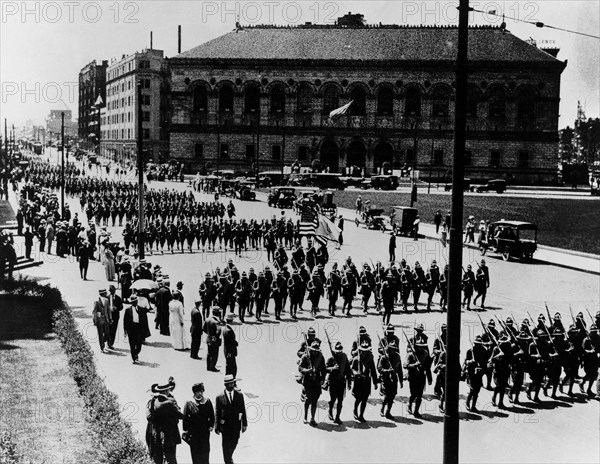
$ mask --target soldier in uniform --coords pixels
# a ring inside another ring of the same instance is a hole
[[[312,239],[308,239],[308,248],[306,254],[306,258],[305,262],[308,268],[310,273],[312,273],[314,268],[317,264],[317,256],[316,249],[314,248]]]
[[[531,360],[529,375],[531,380],[529,387],[526,393],[529,400],[532,400],[531,394],[534,393],[533,401],[540,402],[539,391],[544,380],[545,368],[545,360],[543,357],[543,353],[540,349],[538,344],[536,341],[536,334],[538,339],[542,337],[542,331],[540,330],[533,334],[532,342],[529,347],[529,353]]]
[[[474,299],[473,303],[476,304],[478,299],[481,298],[481,307],[483,310],[484,306],[487,292],[490,284],[489,274],[489,270],[486,264],[485,259],[482,259],[477,271],[475,278],[475,290],[477,294]]]
[[[204,320],[209,316],[210,309],[213,303],[216,296],[216,288],[214,284],[214,281],[210,273],[207,272],[205,275],[205,281],[201,283],[199,289],[199,293],[202,304],[202,314]]]
[[[290,315],[293,320],[297,320],[297,312],[301,302],[302,294],[301,292],[303,284],[299,271],[296,267],[292,273],[291,277],[288,280],[288,289],[290,300]]]
[[[395,297],[396,293],[393,282],[394,278],[393,272],[389,271],[386,275],[386,279],[381,285],[381,298],[383,302],[384,311],[383,316],[382,324],[386,326],[390,324],[391,316],[393,312],[394,302]]]
[[[511,375],[512,385],[508,398],[511,403],[519,404],[519,395],[521,391],[524,380],[525,373],[528,369],[530,363],[529,350],[529,345],[531,342],[531,338],[527,331],[523,330],[516,336],[516,341],[513,346],[512,353]]]
[[[447,297],[449,267],[446,263],[443,273],[441,273],[438,287],[440,295],[440,306],[442,311],[446,311]]]
[[[211,316],[210,316],[204,321],[203,332],[207,335],[206,339],[207,347],[207,371],[218,372],[220,371],[216,367],[218,359],[219,351],[219,347],[221,344],[221,327],[218,325],[221,317],[221,311],[219,307],[213,307]]]
[[[492,398],[492,404],[502,409],[505,408],[503,401],[506,389],[508,385],[508,381],[510,374],[511,352],[511,344],[507,335],[503,335],[498,342],[493,351],[489,362],[493,368],[494,378],[496,386]]]
[[[311,302],[311,314],[315,319],[319,308],[319,303],[320,299],[324,292],[323,284],[321,280],[318,275],[318,272],[315,270],[312,275],[311,279],[308,283],[307,287],[309,294],[307,299]]]
[[[361,288],[359,293],[361,293],[363,297],[363,312],[367,315],[368,307],[368,303],[375,286],[375,280],[373,275],[368,264],[363,264],[363,270],[360,276],[360,284]]]
[[[472,348],[467,351],[466,357],[463,368],[463,377],[465,377],[470,388],[466,401],[466,407],[468,411],[474,412],[478,411],[476,406],[479,393],[482,387],[483,373],[483,369],[487,362],[487,350],[481,336],[477,335]]]
[[[547,381],[543,388],[544,395],[549,397],[548,390],[551,386],[552,390],[551,396],[555,399],[557,398],[557,390],[560,383],[560,379],[562,370],[561,359],[561,351],[564,350],[564,333],[557,326],[550,335],[551,337],[548,343],[551,345],[549,356],[549,362],[547,372]]]
[[[377,373],[371,349],[371,341],[365,338],[360,343],[352,360],[351,365],[353,380],[352,394],[355,398],[354,409],[354,418],[360,422],[367,422],[364,418],[364,413],[371,390],[371,380],[375,389],[377,389]]]
[[[230,324],[233,322],[234,316],[230,313],[226,317],[227,322],[223,330],[223,346],[226,365],[225,375],[230,374],[236,377],[237,375],[237,364],[236,360],[238,352],[238,343],[236,339],[235,332]]]
[[[343,347],[340,341],[336,342],[332,356],[326,361],[326,368],[329,378],[329,390],[330,394],[329,409],[329,419],[339,425],[343,424],[340,417],[343,405],[343,401],[345,394],[345,389],[351,390],[352,380],[352,373],[347,355],[343,351]],[[334,420],[333,413],[334,404],[336,407],[336,415]]]
[[[580,389],[583,394],[585,391],[585,385],[588,381],[588,388],[586,393],[590,396],[595,396],[592,390],[592,386],[598,378],[599,359],[597,351],[598,329],[596,325],[592,324],[590,328],[590,334],[584,339],[582,347],[582,362],[585,375],[580,384]],[[594,340],[597,342],[595,347],[590,335],[594,335]]]
[[[404,367],[406,369],[408,378],[410,392],[408,412],[417,418],[421,417],[419,410],[422,400],[422,396],[425,388],[427,364],[420,361],[418,356],[413,347],[412,343],[409,343],[407,347],[407,355]]]
[[[399,379],[402,375],[402,367],[398,373],[398,366],[402,365],[395,363],[394,360],[399,360],[397,341],[393,339],[389,343],[385,343],[385,346],[380,348],[380,355],[377,366],[382,386],[379,394],[382,396],[382,403],[380,415],[389,419],[393,419],[391,411],[395,397],[398,391],[398,383]]]
[[[263,272],[259,272],[257,279],[253,285],[253,291],[252,295],[256,306],[256,319],[261,322],[262,319],[262,313],[266,302],[269,298],[270,290],[267,283]]]
[[[321,394],[321,388],[326,375],[325,362],[324,358],[320,350],[320,341],[313,340],[308,351],[303,354],[300,360],[299,366],[299,370],[302,375],[302,382],[304,389],[305,400],[304,409],[304,423],[308,423],[308,413],[310,408],[311,415],[310,426],[316,426],[315,416],[318,400]]]
[[[465,304],[467,310],[471,310],[470,306],[475,282],[475,276],[472,270],[471,265],[468,265],[466,270],[463,275],[462,281],[463,299],[462,305],[464,308]]]
[[[244,323],[246,311],[250,303],[251,296],[252,290],[252,285],[249,280],[246,272],[242,271],[241,279],[237,281],[236,286],[236,296],[238,304],[238,313],[240,322]]]
[[[419,311],[418,310],[418,306],[421,292],[425,285],[425,274],[419,262],[415,262],[415,266],[414,270],[412,274],[413,276],[412,288],[413,294],[413,304],[415,312]]]
[[[337,263],[334,263],[326,283],[328,299],[329,301],[329,307],[328,311],[330,315],[335,316],[336,305],[339,295],[341,288],[341,278],[338,269]]]
[[[405,263],[404,264],[400,273],[401,277],[401,298],[404,311],[408,311],[407,303],[413,286],[414,281],[413,274],[410,269],[410,266]]]
[[[304,264],[306,256],[302,247],[300,243],[300,241],[296,241],[296,246],[292,252],[292,256],[291,263],[293,269],[298,269]]]
[[[447,325],[442,323],[440,335],[434,340],[433,347],[433,361],[435,366],[445,365],[445,357],[447,337]],[[445,370],[438,369],[434,388],[434,392],[438,397],[443,398],[445,385]]]
[[[350,312],[352,308],[352,303],[354,298],[356,294],[356,281],[354,276],[350,268],[347,268],[344,276],[341,283],[342,287],[342,296],[343,300],[342,313],[350,317]]]

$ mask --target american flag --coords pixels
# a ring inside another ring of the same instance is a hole
[[[310,236],[315,235],[316,230],[319,224],[318,213],[312,205],[303,205],[301,215],[299,231],[299,236]]]

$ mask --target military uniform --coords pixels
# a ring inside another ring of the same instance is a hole
[[[324,358],[320,350],[320,344],[317,340],[313,340],[308,351],[303,354],[299,364],[299,370],[302,375],[302,384],[304,388],[305,401],[304,414],[304,422],[308,424],[308,413],[310,408],[311,416],[310,424],[316,427],[315,416],[317,403],[322,391],[322,384],[325,379],[326,371]]]
[[[347,355],[343,351],[343,347],[340,342],[337,342],[332,355],[326,362],[326,371],[328,372],[329,384],[328,386],[330,394],[329,409],[329,419],[338,424],[342,423],[340,417],[343,405],[343,401],[346,388],[350,389],[352,382],[352,372]],[[334,420],[333,416],[333,410],[334,404],[336,407],[336,415]]]
[[[352,393],[355,398],[354,409],[354,418],[361,422],[367,422],[364,418],[364,413],[371,390],[371,381],[373,386],[377,390],[378,379],[372,352],[371,351],[371,344],[369,340],[363,339],[352,360],[351,365],[353,380]]]

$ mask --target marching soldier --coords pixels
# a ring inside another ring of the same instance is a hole
[[[493,351],[489,362],[493,369],[496,387],[495,387],[492,399],[492,404],[497,407],[503,409],[505,408],[503,401],[510,374],[511,352],[511,344],[508,336],[503,335],[498,342]]]
[[[443,273],[441,273],[439,283],[440,303],[441,310],[444,311],[446,310],[447,298],[447,291],[449,268],[448,264],[446,264]]]
[[[475,279],[475,283],[474,287],[477,294],[474,299],[473,303],[476,304],[478,299],[481,298],[481,306],[482,310],[484,307],[487,291],[490,284],[489,274],[489,270],[486,264],[485,259],[482,259],[480,266],[478,263],[478,267]]]
[[[317,256],[316,249],[314,248],[312,239],[309,238],[308,241],[308,249],[307,249],[305,262],[308,268],[310,273],[312,274],[314,268],[317,264]]]
[[[269,297],[271,294],[272,285],[274,278],[274,276],[269,266],[265,266],[264,272],[266,283],[268,287],[269,291]],[[269,314],[268,309],[270,299],[268,297],[265,301],[264,312],[264,314]]]
[[[256,307],[256,319],[261,322],[262,319],[262,313],[266,302],[269,298],[270,290],[267,283],[263,272],[259,272],[257,279],[253,285],[253,299],[255,303]]]
[[[579,359],[574,343],[578,334],[578,331],[575,325],[571,325],[567,333],[567,337],[565,337],[565,346],[562,357],[562,365],[565,375],[559,387],[559,391],[563,394],[563,385],[569,384],[568,395],[573,396],[572,388],[578,375],[579,365]]]
[[[257,281],[258,277],[255,273],[254,268],[250,268],[248,274],[248,279],[251,285],[252,291],[254,288],[254,283]],[[249,310],[248,312],[250,316],[254,316],[253,312],[254,300],[252,293],[251,294],[249,305]]]
[[[216,367],[218,359],[219,351],[219,347],[221,344],[221,328],[219,325],[219,321],[221,317],[221,312],[219,307],[213,307],[212,311],[212,315],[207,318],[204,322],[203,330],[206,335],[207,351],[207,371],[218,372],[220,371]]]
[[[416,353],[412,347],[412,343],[409,343],[407,347],[407,355],[404,367],[406,369],[408,378],[410,393],[408,411],[413,416],[417,418],[421,417],[419,410],[422,400],[422,396],[425,388],[426,372],[427,366],[420,361]]]
[[[360,276],[360,285],[361,287],[359,293],[363,294],[363,312],[367,315],[368,307],[368,303],[375,286],[375,280],[367,263],[363,265],[363,270]]]
[[[310,408],[311,415],[310,426],[316,426],[315,416],[318,400],[321,394],[321,387],[326,375],[325,362],[324,358],[320,350],[320,342],[313,339],[308,350],[304,352],[300,360],[299,370],[302,375],[302,382],[304,389],[305,400],[304,411],[304,423],[308,423],[308,412]]]
[[[297,240],[295,249],[292,252],[292,258],[291,262],[292,266],[294,269],[298,269],[304,264],[306,256],[302,247],[299,240],[298,242]]]
[[[411,344],[415,351],[415,354],[422,365],[429,385],[432,383],[431,364],[432,360],[428,345],[428,337],[424,332],[424,328],[423,324],[419,324],[415,329],[415,336],[411,338]]]
[[[371,342],[367,339],[363,339],[360,343],[352,360],[351,364],[353,379],[352,393],[355,398],[354,409],[354,418],[360,422],[365,422],[364,413],[371,390],[371,381],[375,390],[377,387],[377,373],[371,349]]]
[[[533,401],[540,402],[539,393],[544,377],[545,365],[545,361],[536,341],[536,334],[539,339],[543,333],[540,329],[538,332],[532,335],[532,342],[529,347],[529,354],[531,358],[531,362],[529,374],[531,381],[530,385],[526,393],[529,400],[532,400],[531,394],[534,393]]]
[[[398,384],[399,378],[402,374],[401,366],[399,373],[392,360],[397,354],[398,347],[395,340],[392,341],[384,347],[378,361],[377,370],[379,373],[381,384],[380,394],[382,397],[382,403],[380,415],[389,419],[393,419],[391,411],[395,397],[398,391]]]
[[[343,300],[342,313],[350,317],[350,312],[352,308],[352,303],[354,298],[356,294],[357,287],[355,278],[351,269],[347,268],[344,276],[341,283],[342,287],[342,296]]]
[[[329,307],[328,311],[330,315],[335,316],[336,305],[337,301],[341,288],[341,283],[342,281],[338,269],[337,263],[334,263],[326,284],[327,288],[327,292],[329,303]]]
[[[440,363],[445,364],[445,358],[447,336],[447,325],[442,323],[440,335],[434,340],[433,347],[433,361],[435,366],[439,366]],[[438,370],[436,380],[434,387],[434,393],[442,399],[445,386],[445,369],[442,373],[440,368]],[[442,360],[442,355],[444,359]]]
[[[421,292],[425,284],[425,275],[423,270],[418,260],[415,264],[415,268],[413,272],[413,280],[412,284],[413,298],[413,303],[415,312],[419,311],[418,310],[418,306]]]
[[[472,270],[471,265],[468,265],[466,270],[463,275],[462,281],[463,299],[462,305],[464,308],[465,304],[467,310],[471,310],[470,306],[475,282],[475,276]]]
[[[241,276],[241,278],[236,284],[236,296],[238,304],[238,313],[240,322],[244,323],[246,311],[249,307],[252,291],[252,285],[248,278],[247,273],[244,271]]]
[[[288,280],[288,289],[290,300],[290,315],[293,320],[297,320],[297,312],[301,302],[302,294],[301,292],[303,284],[299,271],[296,267],[293,272],[291,276]]]
[[[519,404],[519,395],[523,385],[525,373],[529,368],[530,363],[529,350],[529,346],[531,342],[531,338],[527,331],[523,330],[516,336],[516,341],[513,346],[512,355],[511,375],[512,385],[508,398],[511,403]]]
[[[393,312],[394,302],[395,297],[396,293],[393,282],[394,278],[393,272],[389,271],[386,275],[386,279],[381,285],[381,297],[383,304],[384,310],[382,323],[385,327],[390,324],[391,316]]]
[[[551,337],[548,343],[552,346],[549,356],[549,362],[547,372],[547,381],[543,388],[544,395],[549,397],[548,390],[551,386],[552,390],[551,396],[555,399],[557,398],[557,390],[560,383],[560,379],[562,370],[561,357],[561,353],[564,348],[564,334],[557,326],[550,334]]]
[[[407,305],[410,294],[412,290],[414,281],[413,274],[408,264],[404,263],[404,266],[401,266],[401,273],[400,271],[401,279],[401,298],[404,311],[408,311]]]
[[[343,351],[343,345],[338,341],[335,345],[333,353],[326,363],[326,370],[329,375],[329,388],[330,396],[328,418],[340,426],[342,423],[340,416],[342,410],[346,387],[350,391],[352,383],[352,373],[347,355]],[[336,415],[334,420],[333,416],[333,410],[334,404],[336,407]]]
[[[595,396],[592,390],[592,386],[598,377],[599,360],[597,350],[592,341],[592,339],[589,335],[583,340],[582,353],[582,361],[585,375],[580,384],[580,389],[583,394],[585,391],[585,385],[587,381],[588,383],[587,395],[591,396]],[[590,334],[593,334],[595,339],[597,340],[598,329],[596,325],[592,324],[590,328]]]
[[[479,335],[475,337],[473,347],[467,351],[466,357],[463,368],[463,379],[465,377],[470,388],[466,401],[466,407],[468,411],[474,412],[478,411],[476,406],[479,393],[482,387],[483,373],[483,369],[487,362],[487,356],[486,349],[481,336]]]
[[[319,303],[320,299],[324,292],[323,285],[317,271],[315,270],[312,275],[311,279],[308,283],[308,290],[309,294],[307,299],[311,302],[311,314],[315,319],[319,308]]]
[[[205,275],[205,281],[201,283],[199,289],[199,293],[202,304],[202,314],[204,320],[209,316],[210,309],[213,303],[216,296],[216,288],[214,284],[214,281],[210,273],[207,272]]]

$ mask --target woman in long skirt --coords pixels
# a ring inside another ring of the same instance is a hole
[[[169,327],[172,340],[172,345],[175,350],[184,350],[188,348],[186,341],[184,327],[184,307],[182,301],[182,296],[180,292],[176,291],[173,295],[173,298],[169,304]]]
[[[104,263],[106,275],[108,281],[115,281],[115,268],[114,255],[108,246],[104,244],[104,255],[105,259]]]

